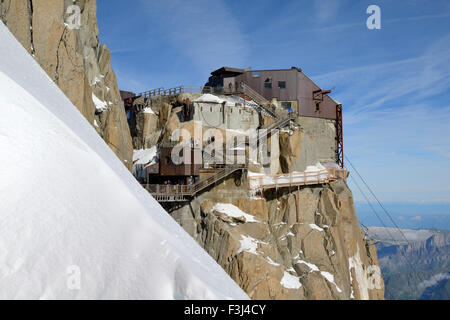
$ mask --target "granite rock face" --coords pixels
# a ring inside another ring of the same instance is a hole
[[[125,165],[131,170],[133,149],[131,139],[123,104],[117,84],[116,77],[110,65],[110,53],[106,46],[100,44],[98,38],[98,28],[96,14],[97,7],[96,0],[63,1],[59,0],[1,0],[0,5],[0,18],[9,29],[71,101],[94,127]],[[80,21],[79,28],[72,28],[67,22],[74,12],[66,10],[75,3],[80,9]]]
[[[323,185],[267,190],[258,198],[250,191],[247,173],[235,172],[234,174],[210,187],[198,195],[188,204],[164,205],[168,212],[227,272],[252,299],[384,299],[384,284],[381,274],[375,247],[362,232],[354,209],[352,193],[344,180]],[[305,170],[306,166],[322,161],[332,161],[335,154],[335,127],[327,120],[320,119],[298,118],[294,123],[280,131],[279,138],[279,173]],[[160,145],[169,139],[175,128],[184,128],[192,134],[192,121],[180,122],[182,102],[185,98],[165,97],[136,101],[142,111],[136,115],[136,129],[133,136],[135,148],[148,148],[156,144]],[[264,165],[250,164],[248,171],[262,172]],[[267,118],[263,123],[268,124],[274,119]]]
[[[308,187],[292,190],[282,190],[265,193],[262,199],[249,198],[245,191],[235,182],[246,177],[232,177],[201,195],[184,208],[167,208],[171,214],[230,275],[252,299],[384,299],[384,285],[379,266],[375,247],[365,239],[359,226],[353,205],[353,196],[344,181],[332,183],[328,186]],[[252,222],[240,217],[233,217],[233,209],[216,211],[215,206],[226,202],[255,218],[256,222]]]
[[[166,205],[167,211],[228,273],[253,299],[383,299],[384,288],[375,248],[363,235],[354,210],[352,194],[344,181],[323,185],[267,191],[259,199],[249,192],[247,175],[237,172],[203,192],[188,204],[175,206]],[[136,115],[132,141],[114,72],[110,65],[110,51],[99,43],[95,0],[80,0],[74,2],[81,8],[81,24],[79,29],[71,29],[66,23],[68,6],[74,3],[68,0],[0,0],[0,18],[109,145],[126,166],[131,168],[133,149],[146,149],[169,140],[175,130],[182,128],[192,133],[194,126],[192,122],[183,122],[180,118],[180,108],[197,97],[189,94],[134,102],[143,107]],[[280,172],[301,171],[318,161],[330,161],[334,155],[334,127],[327,121],[299,118],[297,124],[279,135]],[[273,119],[267,118],[262,122],[267,125]],[[254,164],[254,172],[262,168]]]

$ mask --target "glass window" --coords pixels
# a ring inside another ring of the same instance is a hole
[[[254,78],[259,78],[260,77],[260,73],[258,72],[253,72],[252,75]]]
[[[282,89],[286,88],[286,81],[278,81],[278,87]]]
[[[281,104],[282,108],[288,110],[292,108],[292,103],[290,102],[281,102]]]
[[[269,78],[267,78],[264,83],[264,88],[272,89],[272,80]]]
[[[320,104],[318,101],[315,106],[315,111],[318,112],[320,111]]]

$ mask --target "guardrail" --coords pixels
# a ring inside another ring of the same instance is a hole
[[[144,185],[145,189],[151,193],[151,194],[160,195],[191,195],[192,191],[193,185],[168,185],[150,184],[146,184],[148,185]]]
[[[264,175],[249,176],[249,188],[253,190],[260,189],[271,189],[276,188],[289,187],[327,183],[338,180],[346,180],[348,173],[346,170],[342,169],[329,168],[320,171],[310,172],[296,172],[288,174]]]
[[[246,165],[232,165],[224,168],[218,171],[212,176],[200,181],[195,184],[189,185],[170,185],[148,184],[142,186],[155,197],[159,199],[164,199],[163,196],[172,196],[183,197],[187,196],[191,197],[218,181],[228,176],[238,170],[246,169]]]

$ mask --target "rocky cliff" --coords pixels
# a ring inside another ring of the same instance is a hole
[[[231,276],[253,299],[383,299],[384,289],[375,248],[364,239],[355,214],[352,195],[344,181],[312,187],[267,191],[258,199],[249,194],[247,174],[238,172],[211,187],[187,205],[166,206],[167,210],[184,228]],[[188,104],[196,97],[189,95],[146,101],[135,101],[145,107],[136,115],[136,124],[132,129],[132,142],[114,73],[110,66],[110,54],[107,48],[99,43],[95,0],[66,1],[54,0],[0,0],[0,18],[28,51],[40,64],[50,77],[62,90],[126,165],[131,168],[133,144],[135,149],[149,148],[169,140],[173,132],[180,127],[192,133],[194,126],[192,122],[182,122],[181,107]],[[327,121],[313,121],[300,117],[297,123],[279,136],[280,172],[303,171],[306,166],[321,160],[327,161],[334,156],[334,126]],[[75,3],[81,10],[80,29],[73,29],[66,23],[68,6]],[[263,169],[255,164],[254,171]],[[262,118],[262,123],[271,120]]]
[[[126,166],[131,170],[132,150],[132,142],[122,102],[115,75],[110,65],[110,53],[106,46],[99,43],[96,13],[96,0],[0,0],[0,18],[3,22],[46,72],[97,131]],[[67,23],[69,16],[75,12],[67,12],[69,5],[77,5],[80,9],[80,21],[79,28],[74,28]]]
[[[188,204],[164,205],[167,211],[228,273],[252,299],[384,299],[384,286],[374,245],[362,233],[355,213],[352,194],[345,182],[340,181],[325,185],[267,191],[260,198],[250,194],[247,173],[236,173],[210,187]],[[321,160],[327,161],[334,156],[334,126],[327,120],[298,118],[296,123],[281,131],[279,138],[280,160],[280,172],[304,171],[306,166]],[[136,149],[149,148],[154,144],[169,140],[174,128],[184,128],[190,132],[192,121],[180,122],[182,105],[197,97],[187,94],[169,98],[141,99],[135,102],[141,111],[136,115],[136,125],[132,130]],[[252,165],[251,170],[257,171],[263,169],[258,165]]]

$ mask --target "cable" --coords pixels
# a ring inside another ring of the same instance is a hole
[[[360,192],[363,196],[370,207],[380,221],[383,226],[391,239],[394,240],[394,238],[391,232],[390,233],[390,228],[387,227],[382,219],[378,214],[374,207],[373,207],[365,193],[360,186],[352,176],[350,176],[352,181],[356,185]],[[413,271],[412,276],[416,278],[416,280],[418,280],[417,284],[421,283],[423,281],[420,276],[419,272],[417,270],[402,250],[399,250],[403,259],[411,269]],[[385,291],[390,292],[392,292],[388,289],[389,288],[385,286]]]
[[[349,162],[351,166],[357,174],[366,187],[372,195],[376,200],[385,213],[389,218],[393,224],[398,230],[408,244],[408,245],[412,245],[411,244],[406,237],[394,220],[392,217],[385,208],[380,201],[376,196],[372,190],[368,185],[359,172],[354,166],[347,156],[345,154],[345,159]]]
[[[346,159],[370,192],[377,201],[380,206],[385,212],[403,237],[408,244],[411,245],[409,241],[408,241],[406,237],[398,226],[393,220],[391,216],[384,207],[365,181],[358,171],[346,155],[345,157]],[[370,207],[380,221],[393,241],[394,238],[386,225],[381,217],[380,217],[375,209],[370,202],[370,201],[360,186],[353,177],[351,174],[350,178],[360,191],[363,196]],[[413,272],[413,276],[415,276],[417,280],[419,280],[418,284],[423,281],[419,273],[415,267],[411,262],[403,251],[399,250],[401,254]]]

